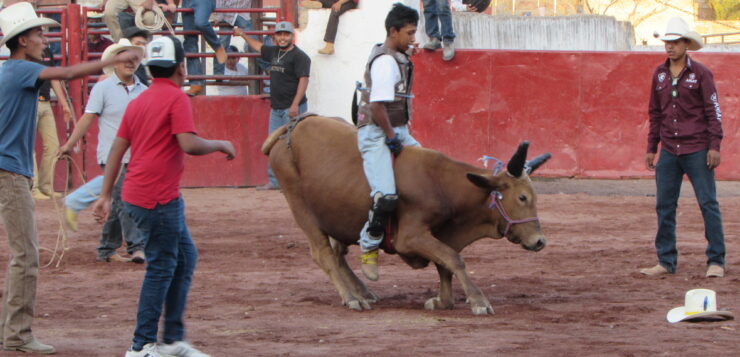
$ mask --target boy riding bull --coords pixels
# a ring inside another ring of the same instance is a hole
[[[31,327],[35,314],[35,306],[39,265],[38,241],[34,209],[35,205],[31,193],[33,170],[33,150],[35,139],[37,110],[39,90],[45,80],[69,80],[93,74],[110,65],[138,61],[142,54],[128,51],[98,62],[84,63],[69,67],[47,67],[39,63],[49,42],[42,30],[42,26],[60,26],[56,21],[38,17],[32,5],[27,2],[19,2],[7,7],[0,12],[0,28],[4,36],[0,41],[0,46],[6,45],[10,51],[10,57],[0,68],[0,154],[0,212],[7,234],[10,256],[0,310],[0,340],[5,350],[31,353],[50,354],[56,352],[54,347],[40,342],[34,335]]]
[[[386,18],[385,23],[387,33],[386,42],[373,46],[366,68],[364,79],[368,89],[362,92],[358,116],[358,146],[363,159],[363,168],[369,184],[373,201],[368,220],[360,233],[362,272],[369,279],[374,281],[378,279],[378,248],[384,237],[384,232],[389,218],[394,212],[398,203],[394,175],[392,153],[394,157],[400,154],[404,145],[419,146],[418,142],[409,133],[408,124],[411,119],[411,93],[413,65],[409,60],[408,55],[414,43],[419,16],[416,10],[396,2]]]

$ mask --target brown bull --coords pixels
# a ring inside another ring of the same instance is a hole
[[[452,274],[460,281],[474,314],[492,314],[493,310],[488,300],[467,273],[460,251],[473,242],[484,237],[500,238],[504,236],[528,250],[538,251],[545,247],[545,240],[536,217],[536,196],[527,173],[549,159],[549,153],[531,161],[529,168],[525,167],[527,144],[523,142],[505,170],[494,177],[488,170],[453,160],[438,152],[424,148],[406,147],[395,161],[396,186],[400,197],[392,244],[398,254],[413,268],[424,268],[431,261],[435,263],[440,277],[440,295],[425,302],[426,309],[452,309],[454,302],[451,283]],[[331,279],[346,306],[356,310],[368,309],[379,298],[352,272],[345,259],[348,245],[357,243],[371,203],[370,192],[362,167],[362,159],[357,149],[357,129],[340,119],[312,116],[298,123],[288,135],[278,138],[288,130],[284,127],[273,133],[264,143],[262,151],[269,156],[269,161],[298,224],[308,237],[312,257]]]

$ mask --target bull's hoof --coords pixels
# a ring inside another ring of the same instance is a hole
[[[430,310],[434,310],[453,309],[454,305],[455,304],[449,303],[451,304],[445,304],[442,302],[440,297],[435,297],[427,300],[424,305],[425,309]]]
[[[494,314],[493,308],[489,305],[487,306],[475,306],[471,307],[472,313],[475,315],[485,315]]]
[[[346,301],[345,305],[352,310],[359,311],[367,310],[371,310],[372,309],[370,305],[367,301],[363,300],[351,300],[347,302]]]

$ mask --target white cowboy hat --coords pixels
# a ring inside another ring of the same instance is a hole
[[[9,6],[0,12],[0,28],[4,36],[0,41],[0,46],[3,46],[9,40],[25,31],[36,27],[53,25],[60,26],[59,22],[46,18],[38,17],[32,5],[28,2],[20,2]]]
[[[667,24],[665,35],[659,37],[662,41],[674,41],[683,38],[687,39],[690,43],[687,49],[694,51],[701,49],[703,46],[703,42],[701,36],[696,31],[691,31],[688,24],[680,17],[672,17]]]
[[[88,11],[87,14],[87,18],[90,19],[98,19],[103,17],[105,15],[101,12],[95,11]]]
[[[684,321],[703,319],[712,320],[720,320],[733,319],[734,317],[732,312],[724,310],[718,311],[715,291],[707,289],[694,289],[686,292],[684,306],[674,308],[668,312],[667,317],[668,322],[673,323]]]
[[[141,47],[135,46],[127,39],[121,39],[118,43],[108,46],[104,51],[100,60],[104,61],[124,51],[131,50],[139,51],[143,51]],[[103,71],[106,76],[111,76],[114,72],[114,65],[110,65],[103,68]]]

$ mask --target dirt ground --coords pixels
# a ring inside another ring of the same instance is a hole
[[[471,275],[493,304],[494,316],[472,316],[458,281],[454,281],[456,301],[454,311],[425,311],[423,301],[436,295],[438,280],[436,269],[411,270],[397,256],[381,255],[381,280],[368,284],[381,298],[372,311],[356,312],[344,308],[332,284],[309,256],[307,241],[293,220],[283,196],[278,192],[262,192],[252,189],[183,189],[191,234],[199,247],[200,259],[191,292],[187,314],[188,338],[193,344],[214,356],[677,356],[727,356],[740,354],[740,326],[737,321],[668,324],[664,317],[671,308],[683,305],[684,292],[694,288],[709,288],[717,291],[719,307],[740,313],[740,239],[740,183],[720,182],[719,189],[728,253],[728,275],[721,279],[704,279],[705,266],[703,226],[699,210],[688,188],[678,207],[680,267],[676,275],[659,278],[640,277],[637,269],[655,264],[653,238],[656,227],[652,181],[538,180],[540,219],[549,244],[543,251],[534,254],[503,240],[480,240],[462,252]],[[40,279],[35,333],[42,341],[55,345],[59,356],[122,356],[129,345],[135,321],[136,302],[145,267],[129,263],[96,263],[95,254],[100,228],[87,210],[80,217],[80,231],[72,235],[71,246],[60,268],[43,268]],[[53,248],[58,228],[52,203],[44,200],[37,205],[39,233],[42,247]],[[0,230],[0,267],[7,265],[7,246],[4,230]],[[358,248],[353,246],[348,260],[359,275]],[[47,262],[51,254],[42,252],[42,261]],[[1,356],[23,355],[0,351]]]

